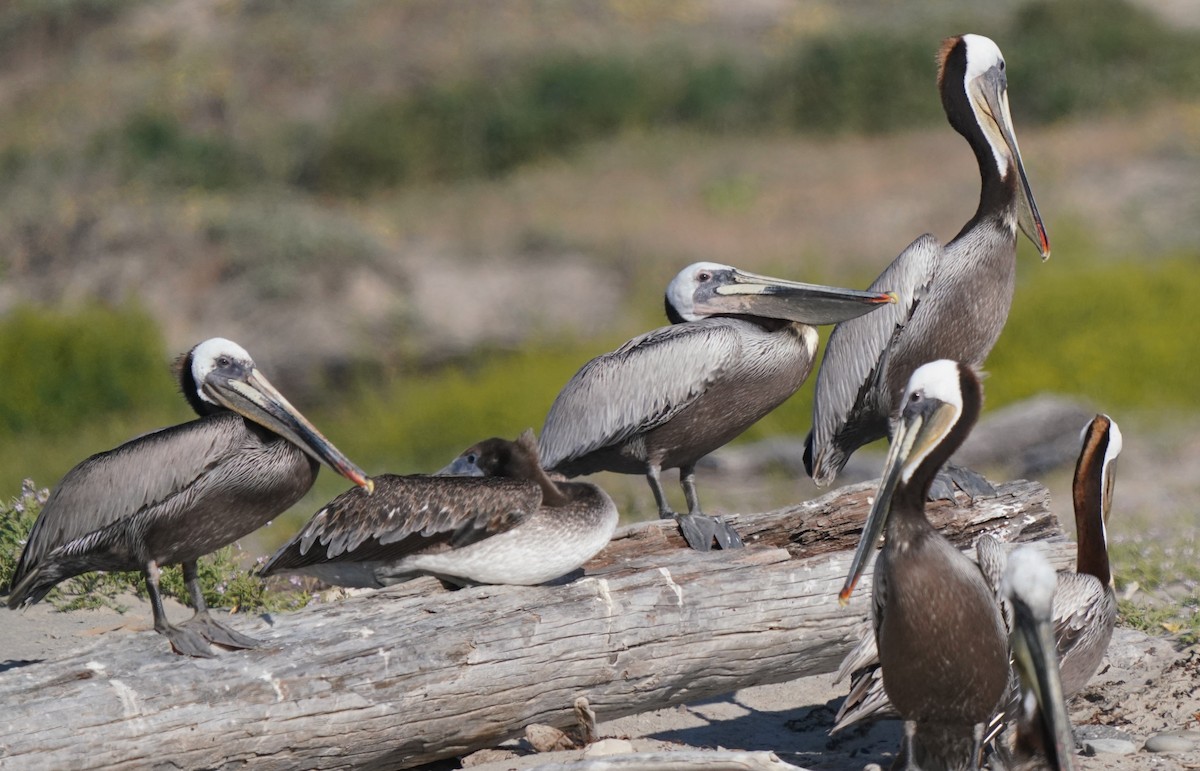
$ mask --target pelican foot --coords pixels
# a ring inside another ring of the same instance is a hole
[[[187,628],[209,642],[229,648],[242,649],[252,649],[262,645],[263,641],[244,635],[217,622],[206,610],[195,614],[192,618],[182,624],[178,628]]]
[[[214,658],[215,654],[201,634],[185,625],[171,626],[158,630],[160,634],[166,636],[175,652],[181,655],[202,658]]]
[[[741,548],[744,544],[736,531],[721,518],[697,514],[677,514],[675,518],[679,524],[681,532],[690,547],[698,551],[708,551],[712,549],[714,539],[719,548],[726,549]]]
[[[972,501],[981,497],[988,497],[995,494],[995,488],[987,479],[980,474],[966,467],[952,464],[946,464],[933,480],[928,497],[929,501],[942,500],[953,500],[957,489],[961,489]]]

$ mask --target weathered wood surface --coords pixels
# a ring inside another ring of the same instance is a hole
[[[777,512],[732,517],[750,545],[744,550],[703,554],[685,550],[670,521],[626,527],[581,578],[561,586],[479,587],[448,593],[430,578],[273,618],[234,620],[239,629],[269,641],[264,649],[223,653],[213,660],[191,660],[172,655],[156,634],[110,637],[77,654],[0,672],[0,766],[18,768],[144,767],[227,768],[250,762],[262,769],[401,768],[498,744],[534,722],[562,726],[573,723],[573,701],[582,694],[602,720],[727,693],[740,688],[832,671],[849,649],[869,605],[869,570],[847,609],[835,602],[874,487],[865,483]],[[1006,540],[1057,539],[1048,553],[1061,567],[1074,555],[1047,507],[1047,491],[1032,482],[1003,484],[997,496],[964,506],[935,505],[932,517],[952,539],[966,545],[982,530],[998,531]],[[14,613],[4,623],[21,623]]]

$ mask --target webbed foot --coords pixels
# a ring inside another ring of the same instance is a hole
[[[252,649],[262,645],[263,641],[242,634],[219,623],[206,610],[198,613],[179,627],[188,629],[209,642],[230,648],[241,649]]]
[[[744,544],[737,532],[721,518],[698,514],[679,514],[674,516],[679,524],[681,532],[690,547],[698,551],[708,551],[712,549],[714,540],[719,548],[724,549],[741,548]]]
[[[956,489],[961,489],[972,500],[982,497],[988,497],[995,494],[995,488],[987,479],[980,474],[966,467],[952,464],[946,464],[935,477],[930,489],[928,500],[953,500]]]

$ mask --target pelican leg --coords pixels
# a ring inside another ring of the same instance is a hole
[[[667,501],[660,479],[660,466],[656,463],[647,463],[646,477],[656,501],[660,519],[667,519],[674,518],[675,514],[671,509]]]
[[[211,658],[215,655],[201,635],[183,625],[175,626],[168,622],[163,604],[159,584],[160,570],[156,562],[151,559],[143,570],[152,608],[155,631],[167,637],[175,651],[179,654],[196,657]]]
[[[732,527],[725,522],[723,518],[703,515],[696,490],[694,464],[680,467],[680,481],[689,509],[688,515],[676,515],[684,537],[694,550],[709,551],[715,538],[718,547],[724,549],[739,548],[744,545],[740,537]]]
[[[194,630],[202,637],[210,642],[227,647],[244,649],[255,648],[262,644],[260,640],[244,635],[217,622],[211,615],[204,600],[198,577],[198,570],[196,561],[182,563],[184,581],[195,612],[192,618],[182,625]]]

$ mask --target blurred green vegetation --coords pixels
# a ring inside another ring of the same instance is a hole
[[[753,132],[882,133],[943,120],[940,102],[935,98],[933,55],[937,44],[924,32],[849,31],[816,36],[761,66],[719,54],[703,62],[680,50],[617,58],[566,56],[539,61],[497,80],[486,77],[448,85],[434,84],[417,93],[350,107],[295,177],[303,186],[327,193],[352,194],[411,181],[442,180],[501,173],[523,163],[565,153],[584,141],[636,127],[684,125],[702,130]],[[1157,97],[1200,94],[1200,33],[1170,28],[1150,12],[1119,0],[1038,0],[1023,6],[1008,29],[994,31],[1008,59],[1019,64],[1009,70],[1019,124],[1051,122],[1073,114],[1134,109]]]
[[[161,359],[165,344],[154,320],[138,306],[116,309],[95,305],[68,314],[30,306],[19,307],[0,319],[0,372],[4,372],[4,386],[0,391],[0,440],[35,432],[61,436],[77,432],[80,426],[122,415],[167,413],[177,398],[172,391],[169,364]]]
[[[499,68],[482,62],[472,68],[379,89],[336,88],[328,109],[311,119],[262,115],[257,101],[230,89],[228,75],[209,59],[181,60],[180,84],[165,80],[167,73],[146,73],[147,92],[142,99],[114,105],[103,125],[82,124],[90,140],[79,142],[78,131],[63,134],[59,145],[19,121],[0,151],[0,167],[8,184],[20,182],[21,170],[82,155],[84,164],[115,169],[121,176],[162,186],[222,190],[265,184],[290,186],[324,195],[364,195],[380,188],[502,174],[520,165],[567,154],[582,143],[626,131],[677,125],[707,132],[770,133],[883,133],[944,120],[935,92],[933,59],[938,43],[925,24],[895,28],[837,26],[788,40],[786,45],[753,53],[719,45],[698,51],[672,44],[632,52],[619,46],[572,52],[552,47]],[[980,31],[995,37],[1008,58],[1017,124],[1026,126],[1086,113],[1131,111],[1159,98],[1189,98],[1200,94],[1200,32],[1168,25],[1150,11],[1123,0],[1031,0],[1002,21],[986,21]],[[116,21],[141,3],[130,0],[59,0],[50,3],[18,2],[0,10],[0,40],[38,34],[63,37]],[[270,12],[258,3],[231,4],[224,13],[244,16],[248,23]],[[276,52],[301,73],[314,65],[297,51]],[[306,5],[302,11],[328,23],[338,12]],[[191,89],[197,92],[191,99],[170,96]]]

